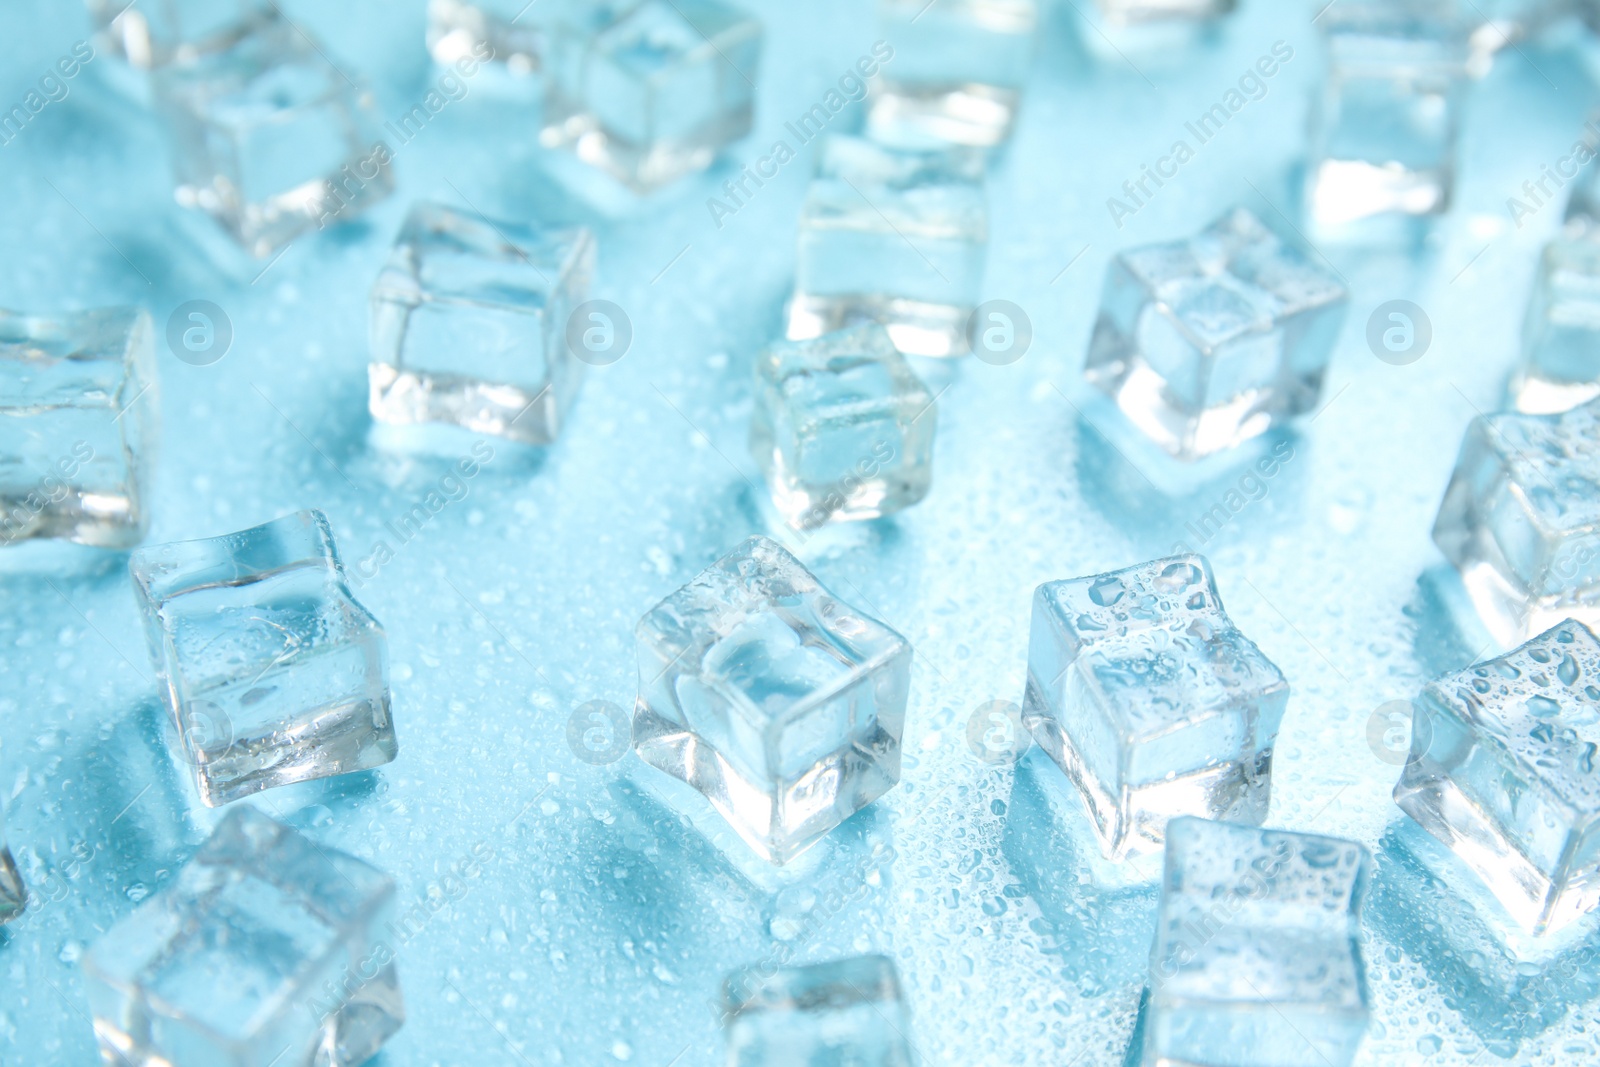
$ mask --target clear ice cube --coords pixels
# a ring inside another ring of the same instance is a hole
[[[568,320],[574,308],[585,300],[596,255],[588,229],[547,229],[500,221],[430,203],[414,206],[371,293],[371,360],[369,364],[369,410],[376,420],[396,424],[440,422],[533,444],[553,442],[582,380],[583,366],[567,343]]]
[[[897,783],[911,660],[911,645],[889,627],[834,598],[793,556],[768,538],[754,536],[644,615],[636,629],[640,692],[633,723],[634,747],[642,760],[699,790],[755,852],[776,865],[784,864]]]
[[[404,1006],[384,925],[392,910],[395,885],[388,876],[355,857],[325,847],[245,805],[231,811],[177,877],[106,932],[85,954],[82,965],[95,1029],[105,1062],[173,1067],[354,1067],[368,1060],[404,1022]]]
[[[989,238],[982,157],[969,148],[932,152],[899,151],[853,137],[831,136],[825,141],[801,213],[795,293],[790,307],[788,337],[803,340],[864,322],[880,322],[903,353],[928,356],[958,356],[968,352],[967,325],[980,293]]]
[[[530,76],[540,71],[547,48],[547,30],[540,5],[524,0],[429,0],[427,42],[431,56],[440,65],[449,66],[463,60],[476,61],[488,55],[515,75]]]
[[[1269,804],[1273,747],[1290,690],[1280,671],[1229,620],[1218,597],[1208,562],[1200,555],[1168,557],[1112,573],[1040,585],[1034,596],[1023,719],[1035,739],[1080,791],[1106,856],[1119,859],[1160,848],[1167,821],[1182,814],[1260,823]]]
[[[1370,1018],[1369,999],[1359,943],[1359,916],[1370,876],[1371,858],[1361,845],[1341,839],[1262,829],[1184,817],[1169,825],[1156,939],[1153,945],[1142,1064],[1146,1067],[1343,1067],[1352,1064]]]
[[[193,768],[201,799],[213,807],[268,788],[372,768],[392,761],[397,753],[386,673],[384,630],[350,592],[325,515],[302,511],[241,532],[206,539],[145,547],[133,553],[130,566],[152,657],[178,737],[178,757]]]
[[[1394,791],[1395,802],[1423,828],[1454,851],[1479,876],[1519,926],[1537,936],[1568,925],[1600,905],[1600,777],[1594,757],[1600,746],[1600,641],[1581,623],[1567,620],[1503,656],[1437,680],[1426,687],[1416,705],[1411,756]]]
[[[3,807],[0,805],[0,927],[22,915],[27,905],[28,894],[8,845]]]
[[[913,1067],[908,1015],[894,963],[884,956],[868,955],[804,966],[751,968],[731,974],[724,983],[722,1015],[728,1046],[727,1067],[783,1067],[834,1064],[856,1067]]]
[[[1461,99],[1468,68],[1468,27],[1454,8],[1424,0],[1345,0],[1326,9],[1319,18],[1328,69],[1312,116],[1306,196],[1307,214],[1319,236],[1356,238],[1406,236],[1411,225],[1447,211],[1452,201]]]
[[[948,144],[992,147],[1008,137],[1033,54],[1040,15],[1038,0],[951,0],[930,6],[925,0],[879,0],[879,33],[895,50],[871,83],[866,129],[875,142],[923,149]]]
[[[148,312],[133,308],[111,308],[72,313],[51,319],[0,309],[0,547],[35,538],[57,538],[106,548],[128,548],[141,541],[149,525],[145,499],[158,422],[152,327]]]
[[[751,452],[761,467],[777,509],[797,529],[813,529],[830,521],[868,519],[891,513],[921,501],[930,487],[932,449],[936,418],[934,398],[880,326],[874,324],[829,334],[814,340],[772,344],[756,361],[755,401],[750,433]]]
[[[1188,461],[1218,453],[1259,435],[1285,419],[1312,409],[1320,395],[1326,368],[1347,309],[1347,293],[1336,277],[1289,246],[1246,209],[1235,209],[1192,240],[1119,252],[1109,265],[1085,369],[1087,379],[1110,396],[1129,421],[1170,455]]]
[[[1600,243],[1587,240],[1557,240],[1545,248],[1524,323],[1522,360],[1509,389],[1517,410],[1534,413],[1560,413],[1600,396]]]
[[[253,29],[280,17],[270,0],[141,0],[137,5],[126,0],[86,0],[100,40],[136,68],[148,69],[176,62],[189,62],[201,55],[226,49]]]
[[[258,26],[224,49],[162,68],[153,75],[153,90],[172,137],[178,202],[214,218],[255,257],[266,257],[305,232],[350,219],[389,194],[393,186],[389,148],[379,139],[374,100],[326,57],[324,48],[281,19]]]
[[[761,23],[734,7],[712,0],[561,0],[544,16],[549,27],[545,111],[541,142],[548,147],[564,148],[639,192],[649,192],[688,173],[705,170],[723,147],[750,133],[762,38]]]
[[[1433,540],[1460,574],[1469,595],[1492,635],[1504,645],[1516,644],[1571,616],[1591,626],[1600,625],[1600,399],[1563,413],[1551,415],[1505,413],[1475,418],[1468,428],[1433,530]]]
[[[1192,49],[1213,34],[1221,20],[1235,11],[1237,0],[1096,0],[1079,8],[1082,29],[1078,35],[1080,42],[1101,61],[1125,65],[1135,56],[1142,70],[1152,64],[1163,67],[1180,64]]]

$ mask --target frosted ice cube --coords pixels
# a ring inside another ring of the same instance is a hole
[[[496,220],[430,203],[414,206],[371,293],[371,361],[369,365],[369,410],[376,420],[399,424],[441,422],[534,444],[553,442],[582,380],[583,367],[566,342],[571,311],[585,300],[594,261],[594,243],[587,229],[544,229]]]
[[[890,149],[853,137],[832,136],[825,141],[801,214],[795,291],[790,309],[788,337],[806,339],[863,322],[880,322],[903,353],[931,356],[956,356],[967,352],[966,325],[980,294],[989,237],[981,157],[969,149],[917,153]]]
[[[1114,573],[1043,584],[1035,591],[1023,718],[1033,736],[1080,790],[1107,857],[1121,858],[1160,847],[1167,820],[1183,814],[1259,823],[1268,811],[1273,746],[1289,693],[1282,673],[1227,619],[1206,559],[1194,555],[1165,558]]]
[[[756,967],[730,974],[723,987],[723,1020],[728,1043],[727,1067],[787,1067],[791,1065],[839,1064],[854,1067],[911,1067],[914,1061],[908,1039],[909,1021],[894,962],[883,956],[868,955],[811,965],[776,968]]]
[[[1600,399],[1556,416],[1507,413],[1478,417],[1469,425],[1433,531],[1433,540],[1460,573],[1466,589],[1491,633],[1504,644],[1516,644],[1568,617],[1600,626]]]
[[[787,862],[898,782],[900,770],[900,742],[908,693],[911,647],[897,632],[836,599],[789,553],[769,539],[748,539],[644,616],[636,628],[640,691],[633,724],[635,750],[644,761],[698,789],[757,853],[777,865]]]
[[[750,450],[762,468],[777,509],[798,529],[812,529],[831,521],[876,518],[919,502],[931,485],[931,460],[936,418],[934,398],[880,326],[868,325],[807,341],[772,344],[756,361],[755,403],[750,432]]]
[[[27,903],[28,895],[7,842],[4,812],[0,807],[0,925],[10,922],[24,912]]]
[[[147,638],[180,743],[179,758],[192,765],[202,801],[215,807],[270,787],[367,769],[391,762],[397,753],[386,673],[386,646],[383,630],[349,590],[325,515],[303,510],[251,529],[213,538],[145,547],[129,561]]]
[[[227,48],[253,29],[280,17],[271,0],[141,0],[136,5],[128,0],[86,0],[100,40],[135,67],[147,69],[172,63],[192,61],[198,56]]]
[[[1416,706],[1412,753],[1393,795],[1399,807],[1450,848],[1475,871],[1520,926],[1536,935],[1570,924],[1600,904],[1600,774],[1596,774],[1595,755],[1600,746],[1600,643],[1584,625],[1568,620],[1503,656],[1430,683]]]
[[[143,538],[149,524],[145,499],[159,418],[151,322],[147,312],[132,308],[111,308],[72,313],[51,319],[0,309],[0,547],[35,538],[57,538],[108,548],[129,548]]]
[[[1420,0],[1396,3],[1391,0],[1349,0],[1330,6],[1318,19],[1328,63],[1324,83],[1313,113],[1306,196],[1307,212],[1316,230],[1325,236],[1388,236],[1425,217],[1444,213],[1452,201],[1462,90],[1468,67],[1468,27],[1454,7]]]
[[[229,812],[209,839],[173,881],[116,924],[87,951],[82,964],[97,1037],[106,1063],[162,1064],[175,1067],[353,1067],[368,1060],[404,1022],[404,1007],[384,923],[393,909],[394,884],[388,876],[356,858],[325,847],[243,805]]]
[[[953,0],[929,6],[925,0],[879,0],[879,35],[893,47],[892,59],[880,66],[877,78],[871,78],[866,130],[875,141],[909,147],[934,147],[950,143],[990,148],[1008,137],[1033,53],[1040,14],[1037,0]]]
[[[1360,844],[1335,838],[1268,830],[1184,817],[1169,825],[1157,933],[1152,955],[1143,1060],[1145,1067],[1182,1064],[1194,1067],[1348,1067],[1353,1061],[1370,1018],[1368,992],[1359,944],[1359,915],[1370,876],[1371,858]]]
[[[540,72],[547,47],[547,30],[540,5],[524,0],[429,0],[427,42],[430,53],[437,63],[448,66],[463,60],[476,61],[488,56],[505,65],[512,74],[526,76]]]
[[[548,147],[569,148],[580,160],[604,170],[636,191],[649,192],[683,175],[708,168],[720,149],[750,133],[762,35],[759,21],[718,0],[563,0],[544,16],[549,27],[545,119],[540,141]]]
[[[227,48],[157,70],[152,80],[157,103],[169,126],[173,144],[178,202],[212,216],[254,256],[265,257],[306,231],[352,218],[391,192],[390,149],[378,138],[374,100],[326,57],[324,48],[282,21],[272,21],[252,29]]]
[[[1524,323],[1522,361],[1509,388],[1517,410],[1536,413],[1562,412],[1600,396],[1600,243],[1583,240],[1557,240],[1545,248]]]
[[[1192,240],[1119,253],[1109,266],[1085,370],[1086,378],[1109,395],[1128,419],[1169,454],[1188,461],[1229,449],[1316,405],[1329,359],[1347,308],[1347,292],[1335,277],[1286,244],[1246,209],[1235,209]]]

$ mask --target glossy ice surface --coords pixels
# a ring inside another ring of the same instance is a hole
[[[4,814],[0,809],[0,927],[16,918],[25,910],[29,894],[18,871],[11,851],[6,841]]]
[[[820,1067],[834,1063],[856,1067],[912,1067],[914,1062],[909,1023],[898,976],[892,960],[875,954],[803,966],[745,970],[728,976],[723,993],[724,1026],[728,1043],[728,1067]]]
[[[1537,414],[1567,411],[1600,395],[1600,241],[1578,239],[1555,241],[1545,249],[1529,303],[1524,330],[1522,361],[1509,388],[1516,409]]]

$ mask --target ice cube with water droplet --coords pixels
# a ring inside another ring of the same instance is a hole
[[[633,723],[634,747],[642,760],[699,790],[756,853],[775,864],[784,864],[897,783],[900,772],[900,745],[909,686],[911,647],[896,631],[831,595],[794,557],[769,538],[748,539],[646,614],[636,628],[640,690]]]
[[[1433,540],[1458,571],[1473,602],[1492,635],[1504,645],[1516,644],[1568,618],[1600,626],[1600,399],[1555,416],[1506,413],[1478,417],[1469,425],[1433,530]]]
[[[911,1067],[913,1060],[909,1038],[910,1026],[898,975],[893,962],[884,956],[868,955],[803,966],[782,967],[756,966],[733,973],[724,982],[722,1015],[728,1046],[727,1067],[787,1067],[791,1065],[836,1064],[854,1067]]]
[[[105,1063],[162,1064],[168,1067],[355,1067],[371,1058],[405,1020],[388,925],[395,885],[388,876],[351,855],[324,847],[245,805],[231,810],[204,845],[171,882],[110,928],[82,959],[86,991]]]
[[[144,547],[133,554],[129,564],[162,697],[177,731],[177,758],[193,770],[202,801],[214,807],[271,787],[373,768],[392,761],[397,753],[386,671],[386,641],[383,629],[350,592],[326,517],[317,511],[301,511],[254,528],[212,538]]]
[[[1360,913],[1370,877],[1371,857],[1360,844],[1336,838],[1269,830],[1195,818],[1180,818],[1169,824],[1156,938],[1151,952],[1148,1003],[1141,1063],[1149,1067],[1342,1067],[1352,1064],[1370,1019],[1369,995],[1359,943]]]
[[[1415,707],[1412,752],[1393,794],[1399,807],[1473,869],[1520,927],[1536,936],[1562,928],[1600,905],[1600,774],[1595,773],[1600,742],[1600,643],[1584,624],[1569,619],[1505,655],[1428,684]]]
[[[1232,623],[1223,609],[1208,562],[1199,555],[1164,558],[1112,573],[1043,584],[1035,594],[1023,718],[1033,736],[1080,790],[1107,856],[1122,857],[1159,848],[1167,820],[1182,814],[1259,823],[1267,811],[1273,747],[1289,691],[1281,672]]]

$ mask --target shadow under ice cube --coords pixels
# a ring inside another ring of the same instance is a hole
[[[584,301],[595,259],[594,243],[587,229],[543,229],[495,220],[434,204],[414,206],[371,293],[371,360],[369,364],[369,410],[375,419],[391,424],[445,423],[534,445],[554,442],[582,379],[583,366],[566,341],[571,310]]]
[[[1600,396],[1600,243],[1592,240],[1557,240],[1545,248],[1524,324],[1522,360],[1509,389],[1517,410],[1533,413],[1560,413]]]
[[[1107,857],[1121,858],[1160,848],[1168,820],[1183,814],[1259,823],[1268,810],[1273,746],[1290,691],[1280,671],[1228,620],[1218,597],[1208,563],[1200,556],[1178,556],[1103,575],[1044,584],[1035,592],[1023,717],[1033,737],[1079,789]]]
[[[36,538],[56,538],[105,548],[128,548],[140,542],[149,526],[145,501],[156,434],[158,408],[151,322],[147,312],[129,307],[74,312],[53,320],[0,309],[0,547]]]
[[[984,193],[982,157],[968,149],[931,152],[898,151],[855,137],[831,136],[825,141],[801,213],[795,291],[789,312],[788,337],[802,340],[868,321],[883,324],[902,353],[929,356],[959,356],[970,350],[965,328],[981,292],[988,238],[988,213]]]
[[[1491,634],[1505,645],[1515,644],[1570,617],[1591,625],[1600,625],[1600,399],[1558,415],[1499,414],[1475,418],[1469,426],[1433,530],[1433,539],[1457,571]]]
[[[581,160],[606,172],[637,192],[649,192],[684,175],[708,168],[720,149],[750,133],[762,37],[759,21],[718,0],[558,0],[555,10],[542,15],[549,27],[543,145],[569,149]]]
[[[635,749],[642,760],[699,790],[757,854],[780,866],[899,782],[901,737],[908,694],[911,647],[898,633],[831,596],[795,558],[770,539],[750,538],[645,615],[636,627],[640,692],[633,727]]]
[[[386,672],[386,642],[381,626],[350,593],[326,518],[318,511],[302,511],[251,529],[214,538],[146,547],[129,561],[149,646],[180,744],[179,758],[193,767],[202,801],[216,807],[267,788],[378,767],[397,755]]]
[[[1347,308],[1347,293],[1336,277],[1288,246],[1246,209],[1235,209],[1191,240],[1140,248],[1118,254],[1109,266],[1085,370],[1086,379],[1109,395],[1129,421],[1164,450],[1179,459],[1193,460],[1229,449],[1263,433],[1281,421],[1312,409],[1320,396],[1326,368]]]
[[[991,147],[1007,139],[1033,55],[1040,12],[1037,0],[955,0],[930,6],[925,0],[879,0],[879,34],[894,45],[893,58],[872,82],[866,125],[868,134],[879,143],[926,148],[949,144]]]
[[[1371,859],[1363,846],[1344,840],[1183,817],[1169,826],[1157,932],[1153,948],[1142,1064],[1148,1067],[1347,1067],[1353,1061],[1370,1019],[1368,992],[1359,944],[1359,915],[1370,877]]]
[[[315,44],[289,23],[277,18],[252,29],[227,48],[163,68],[154,74],[154,91],[173,141],[178,203],[210,215],[254,256],[266,257],[306,231],[350,219],[389,194],[393,183],[389,151],[376,134],[375,106],[370,93],[353,86]]]
[[[750,438],[752,454],[761,466],[776,507],[795,528],[813,529],[831,521],[877,518],[919,502],[931,485],[931,460],[936,418],[934,398],[880,326],[868,325],[806,341],[773,344],[756,361],[756,391]]]
[[[355,1067],[372,1057],[405,1020],[391,946],[380,930],[392,907],[394,884],[388,876],[352,856],[323,847],[246,806],[231,811],[176,879],[111,928],[82,960],[94,1026],[106,1063],[176,1067]]]
[[[1483,881],[1519,926],[1537,936],[1570,924],[1600,905],[1600,777],[1594,762],[1600,747],[1600,641],[1582,624],[1568,620],[1508,654],[1430,683],[1416,706],[1412,753],[1393,795],[1398,806],[1459,856]]]
[[[811,965],[777,968],[755,967],[729,975],[723,988],[723,1020],[728,1042],[728,1067],[837,1064],[852,1067],[911,1067],[914,1061],[908,1040],[909,1020],[894,962],[883,956],[870,955]]]

